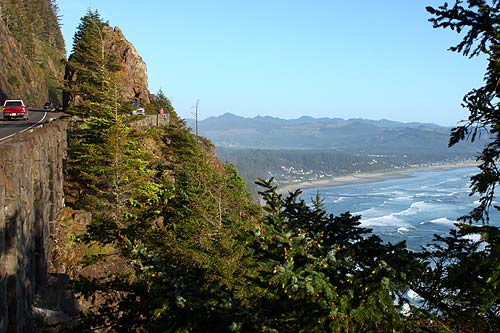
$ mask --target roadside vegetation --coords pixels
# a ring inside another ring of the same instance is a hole
[[[32,107],[41,107],[45,101],[49,100],[59,105],[61,104],[61,91],[64,72],[65,46],[59,23],[59,10],[56,0],[0,0],[0,56],[2,60],[0,64],[0,103],[7,99],[23,99]]]
[[[405,243],[387,244],[359,223],[360,217],[347,212],[338,216],[327,213],[319,196],[309,203],[302,200],[300,190],[280,195],[273,180],[260,179],[257,183],[263,205],[256,205],[233,164],[221,164],[215,156],[215,148],[208,140],[192,134],[175,112],[163,93],[158,93],[153,107],[168,110],[170,124],[145,131],[134,131],[128,124],[130,118],[121,110],[115,86],[120,84],[112,57],[101,56],[99,31],[105,23],[97,12],[88,11],[75,34],[73,53],[68,62],[77,71],[76,80],[65,88],[81,97],[67,110],[81,119],[72,125],[68,163],[67,197],[72,209],[92,212],[92,217],[84,232],[71,233],[71,242],[76,242],[84,260],[71,264],[99,267],[93,274],[79,274],[72,270],[74,292],[90,302],[77,324],[81,331],[159,332],[495,332],[500,326],[500,231],[496,228],[481,224],[461,224],[446,237],[439,237],[425,252],[415,253],[408,250]],[[490,60],[483,87],[468,94],[464,100],[472,113],[468,122],[454,130],[451,143],[474,138],[480,129],[487,130],[494,138],[480,157],[481,173],[474,177],[472,190],[482,195],[481,206],[463,222],[477,222],[487,215],[499,174],[495,164],[500,152],[500,128],[497,113],[499,71],[498,24],[500,10],[498,2],[467,1],[471,8],[463,8],[460,1],[452,7],[429,8],[435,27],[458,28],[467,32],[464,41],[452,50],[469,55],[486,53]],[[480,233],[480,241],[465,236]]]

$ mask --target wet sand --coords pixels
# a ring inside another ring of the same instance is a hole
[[[392,169],[374,172],[359,173],[343,176],[311,181],[307,181],[288,184],[283,184],[279,186],[279,193],[285,193],[293,191],[297,189],[315,188],[330,187],[364,183],[377,182],[392,179],[398,179],[410,177],[412,173],[423,171],[447,170],[461,168],[472,168],[477,166],[476,162],[467,162],[444,164],[424,166],[406,168],[402,169]]]

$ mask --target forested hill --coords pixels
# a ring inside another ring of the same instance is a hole
[[[464,144],[455,146],[450,151],[448,144],[451,129],[433,124],[421,123],[404,123],[387,120],[381,120],[326,118],[318,118],[304,117],[289,120],[271,117],[264,117],[246,118],[227,113],[221,116],[208,118],[198,122],[198,128],[199,134],[208,138],[218,147],[235,148],[286,149],[333,149],[340,151],[367,153],[435,153],[474,153],[478,151],[477,145]],[[193,119],[188,119],[188,126],[195,129],[195,123]]]
[[[473,159],[484,143],[485,138],[474,143],[462,143],[449,148],[448,144],[451,128],[428,123],[405,123],[386,120],[323,118],[302,117],[288,120],[266,116],[262,117],[246,118],[227,113],[218,117],[211,117],[198,122],[198,133],[210,139],[217,147],[219,159],[235,164],[251,191],[256,196],[257,190],[254,184],[255,179],[273,177],[279,183],[310,181],[360,172],[378,171],[396,168],[398,169],[432,164],[453,163]],[[191,128],[196,129],[196,122],[192,119],[187,122]]]
[[[64,64],[61,60],[65,59],[65,46],[58,19],[58,8],[55,0],[0,0],[0,74],[0,103],[9,98],[21,98],[31,105],[40,106],[48,99],[59,103],[61,93],[60,89],[64,71]]]

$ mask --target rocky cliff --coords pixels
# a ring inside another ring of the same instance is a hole
[[[0,0],[0,103],[9,98],[18,98],[22,99],[31,106],[42,106],[45,100],[51,100],[59,104],[61,100],[61,84],[64,72],[64,66],[61,61],[65,56],[64,42],[57,19],[57,10],[52,0],[38,0],[29,2]]]
[[[0,71],[3,75],[0,75],[0,103],[9,98],[24,98],[26,103],[31,104],[38,102],[37,98],[31,98],[39,94],[43,95],[45,86],[43,81],[39,82],[37,77],[42,75],[41,71],[37,71],[27,57],[23,54],[19,45],[9,32],[4,23],[0,20],[0,39],[2,43],[0,47],[0,57],[2,60],[0,63]]]
[[[120,89],[120,96],[126,99],[131,99],[140,101],[142,103],[150,103],[150,94],[148,88],[148,78],[146,65],[134,46],[125,38],[121,30],[116,26],[109,35],[110,41],[110,50],[116,57],[120,66],[119,74],[122,83]]]

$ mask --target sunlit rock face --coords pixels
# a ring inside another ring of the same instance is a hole
[[[120,96],[127,99],[135,99],[142,103],[149,103],[148,77],[146,65],[136,49],[124,36],[121,30],[116,26],[108,35],[110,38],[109,51],[115,55],[120,65],[120,69],[119,74],[121,79],[121,83],[119,88]]]

